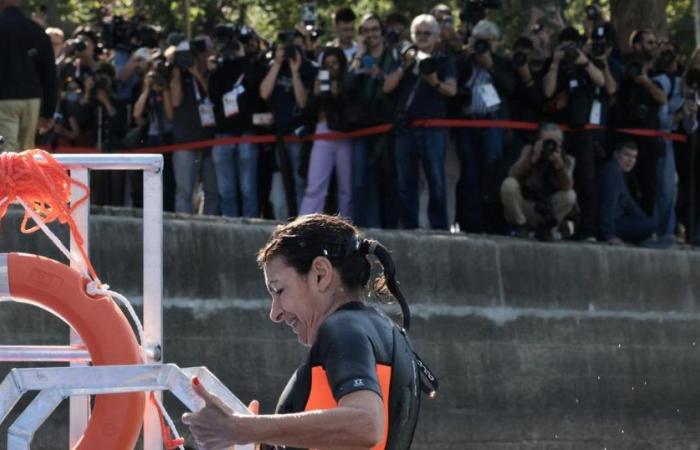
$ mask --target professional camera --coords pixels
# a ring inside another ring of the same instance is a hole
[[[174,53],[173,65],[183,71],[190,69],[194,65],[194,61],[190,43],[190,42],[186,40],[178,44]]]
[[[420,60],[418,63],[418,68],[421,75],[429,75],[437,71],[437,63],[434,57],[429,56]]]
[[[573,67],[578,59],[580,54],[580,50],[576,44],[571,41],[561,48],[564,53],[563,64],[567,67]]]
[[[310,31],[316,28],[316,25],[318,17],[315,4],[311,2],[301,4],[300,9],[300,16],[301,22],[304,26],[306,30]]]
[[[639,76],[643,73],[643,68],[646,62],[641,58],[633,58],[625,65],[625,73],[628,78],[633,79]]]
[[[542,143],[541,157],[544,161],[548,161],[552,154],[556,152],[558,148],[558,143],[553,139],[545,139]]]
[[[501,0],[466,0],[460,12],[460,21],[474,25],[485,18],[485,13],[487,9],[499,9],[501,6]]]
[[[79,37],[74,39],[69,39],[66,43],[69,49],[71,54],[76,55],[86,50],[87,44],[84,38]]]
[[[152,71],[153,81],[154,85],[163,88],[167,85],[170,78],[171,70],[171,66],[164,60],[156,60],[153,67]]]
[[[239,28],[237,38],[243,45],[247,44],[250,40],[256,36],[255,30],[248,26],[244,25]]]
[[[286,31],[280,31],[277,36],[277,42],[284,46],[284,56],[286,60],[289,60],[295,58],[297,53],[297,49],[294,43],[294,38],[299,34],[294,30],[288,30]]]
[[[385,38],[387,42],[388,45],[392,46],[397,45],[400,41],[400,35],[397,31],[393,30],[388,30],[386,33]]]
[[[484,54],[490,51],[490,42],[486,39],[480,39],[476,39],[476,40],[474,44],[474,50],[476,54]]]

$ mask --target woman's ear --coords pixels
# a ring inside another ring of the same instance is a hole
[[[334,271],[331,263],[325,256],[318,256],[313,260],[311,269],[312,283],[319,292],[323,293],[327,291],[331,285],[334,274]]]

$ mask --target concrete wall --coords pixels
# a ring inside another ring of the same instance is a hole
[[[413,449],[526,449],[648,449],[700,449],[700,312],[695,300],[700,298],[700,253],[609,248],[601,245],[542,244],[508,239],[420,232],[372,232],[368,233],[387,244],[397,261],[399,279],[414,312],[412,335],[415,347],[439,376],[442,388],[437,400],[425,401]],[[253,257],[272,229],[271,224],[171,216],[165,222],[165,359],[183,366],[206,365],[245,401],[258,397],[265,412],[273,409],[279,392],[305,353],[288,330],[267,320],[269,301]],[[93,260],[102,279],[139,302],[141,228],[139,218],[115,211],[105,211],[111,215],[93,216],[91,240]],[[4,302],[0,307],[0,343],[62,343],[67,330],[57,319],[26,305]],[[17,215],[5,220],[0,231],[0,252],[21,250],[48,254],[44,236],[19,237]],[[36,435],[36,448],[55,448],[65,441],[65,407]],[[1,428],[0,449],[4,446],[6,427]],[[169,402],[172,412],[179,416],[179,405]],[[0,367],[2,377],[8,364]]]

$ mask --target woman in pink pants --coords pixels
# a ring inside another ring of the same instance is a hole
[[[340,139],[336,140],[316,140],[312,148],[307,178],[307,185],[299,214],[323,213],[328,191],[328,187],[334,168],[336,174],[338,211],[342,217],[350,217],[352,184],[351,173],[351,154],[352,148],[350,139]],[[341,82],[343,74],[347,66],[347,61],[342,50],[334,47],[324,49],[322,68],[318,73],[314,89],[314,102],[318,107],[316,133],[328,133],[342,129],[343,96]]]

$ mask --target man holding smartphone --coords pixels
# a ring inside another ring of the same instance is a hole
[[[350,64],[347,80],[347,91],[355,93],[350,100],[347,116],[348,128],[358,129],[392,122],[395,109],[395,101],[382,90],[385,76],[397,63],[393,56],[393,52],[385,47],[382,21],[376,14],[368,14],[363,17],[360,24],[361,41]],[[393,149],[390,134],[378,134],[354,139],[352,167],[353,186],[352,219],[357,226],[395,228],[398,220],[397,201]]]

